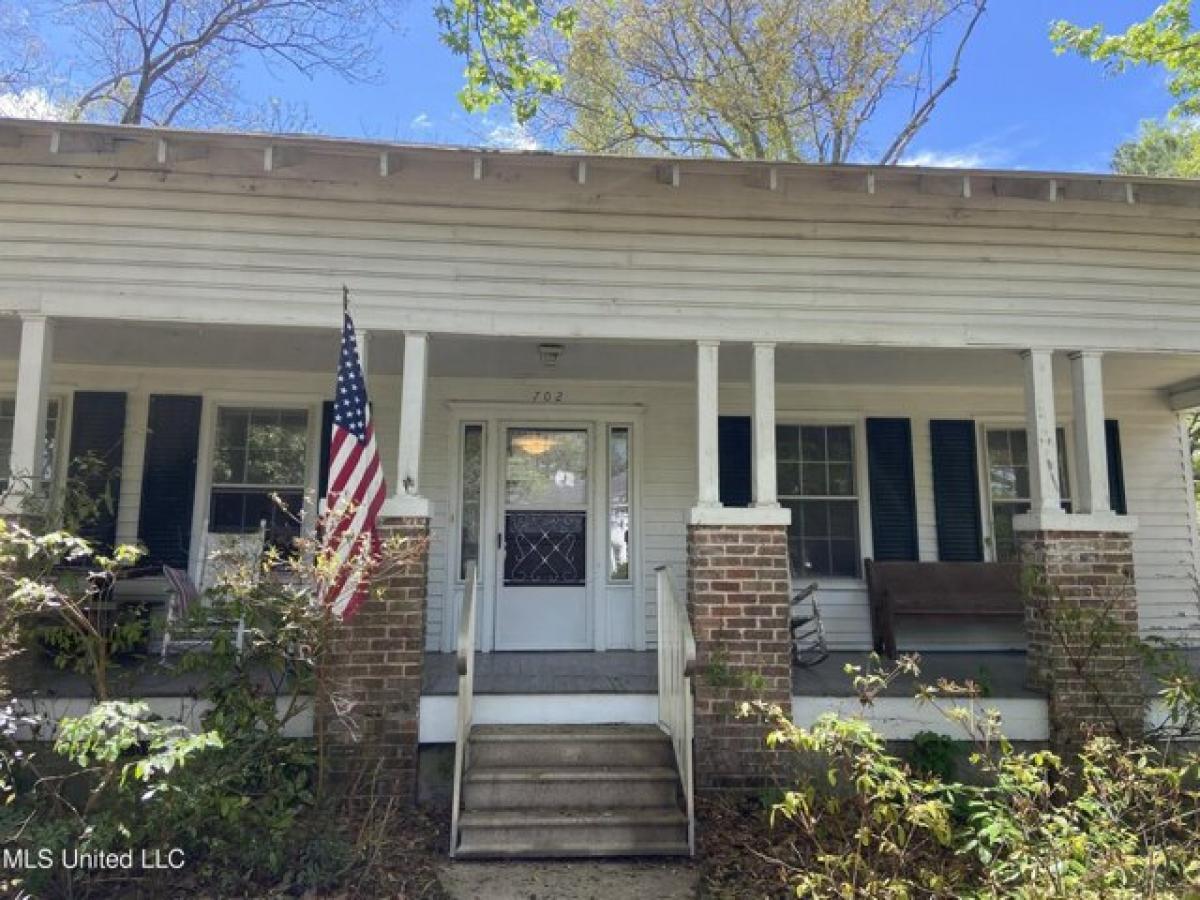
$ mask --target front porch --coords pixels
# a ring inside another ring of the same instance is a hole
[[[1041,535],[1122,532],[1112,579],[1137,562],[1139,592],[1125,625],[1177,637],[1200,634],[1193,600],[1191,475],[1180,463],[1187,444],[1165,388],[1191,369],[1188,359],[1112,353],[1099,382],[1099,356],[1067,353],[577,339],[568,344],[447,334],[374,333],[367,346],[374,419],[391,492],[382,527],[411,537],[424,551],[407,572],[345,627],[336,654],[348,688],[371,712],[399,792],[411,789],[421,747],[455,744],[466,760],[472,741],[532,740],[538,727],[594,742],[629,738],[622,728],[664,729],[674,741],[673,772],[690,798],[693,761],[699,788],[750,786],[762,753],[761,729],[727,714],[760,676],[771,699],[805,725],[827,712],[862,713],[842,668],[862,664],[873,639],[864,560],[992,563],[1015,558],[1026,515]],[[196,567],[211,534],[257,527],[263,498],[277,492],[308,510],[323,491],[328,375],[321,369],[327,334],[296,329],[255,329],[256,359],[223,327],[40,321],[19,326],[20,370],[41,373],[21,407],[13,439],[29,442],[33,399],[57,415],[24,451],[52,478],[99,433],[121,482],[104,540],[143,542],[153,563]],[[1028,688],[1026,648],[1045,653],[1019,624],[961,615],[897,622],[899,648],[923,653],[926,679],[976,680],[1015,740],[1046,741],[1055,735],[1052,697]],[[832,656],[813,670],[790,666],[786,614],[792,594],[815,581]],[[900,680],[865,713],[888,739],[906,740],[923,731],[956,732],[938,712],[913,703],[911,682]],[[94,345],[124,328],[179,352],[179,366],[127,343],[120,364],[104,362]],[[177,706],[196,689],[151,667],[129,687]],[[166,593],[159,578],[120,582],[117,595],[157,605]],[[684,686],[684,629],[692,629],[699,652],[691,682]],[[476,667],[464,717],[461,659]],[[473,584],[470,638],[463,635],[467,583]],[[498,789],[489,802],[533,802]],[[498,781],[534,773],[486,772]],[[664,657],[675,682],[659,681]]]

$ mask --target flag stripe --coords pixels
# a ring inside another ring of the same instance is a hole
[[[378,554],[377,518],[386,495],[386,491],[352,319],[348,312],[344,316],[341,352],[338,365],[330,446],[325,519],[323,526],[322,552],[331,572],[322,597],[335,615],[344,620],[350,618],[368,596],[372,570]]]

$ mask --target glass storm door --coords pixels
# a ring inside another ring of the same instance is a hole
[[[505,428],[498,569],[495,641],[497,650],[549,650],[588,649],[591,645],[587,571],[591,441],[589,429],[574,427],[519,427]]]

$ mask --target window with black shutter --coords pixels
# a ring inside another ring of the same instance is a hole
[[[67,496],[81,499],[65,511],[68,522],[75,517],[81,520],[74,526],[78,534],[103,549],[110,549],[115,545],[127,396],[121,392],[76,391],[73,401],[68,473],[78,491],[69,491]]]
[[[139,538],[147,550],[147,563],[187,569],[189,561],[202,405],[202,397],[187,395],[150,395],[147,419],[147,431],[139,519]]]
[[[919,553],[918,545],[912,447],[911,423],[908,418],[867,418],[866,423],[867,451],[873,558],[879,561],[917,561]]]
[[[979,495],[975,425],[972,420],[930,420],[930,433],[932,469],[939,561],[983,561],[983,550]]]

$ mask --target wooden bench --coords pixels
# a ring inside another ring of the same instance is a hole
[[[1025,607],[1021,585],[1021,566],[1016,563],[937,562],[877,562],[867,559],[864,564],[868,590],[874,647],[876,651],[894,658],[896,654],[895,622],[899,616],[927,619],[958,620],[1023,620]]]

